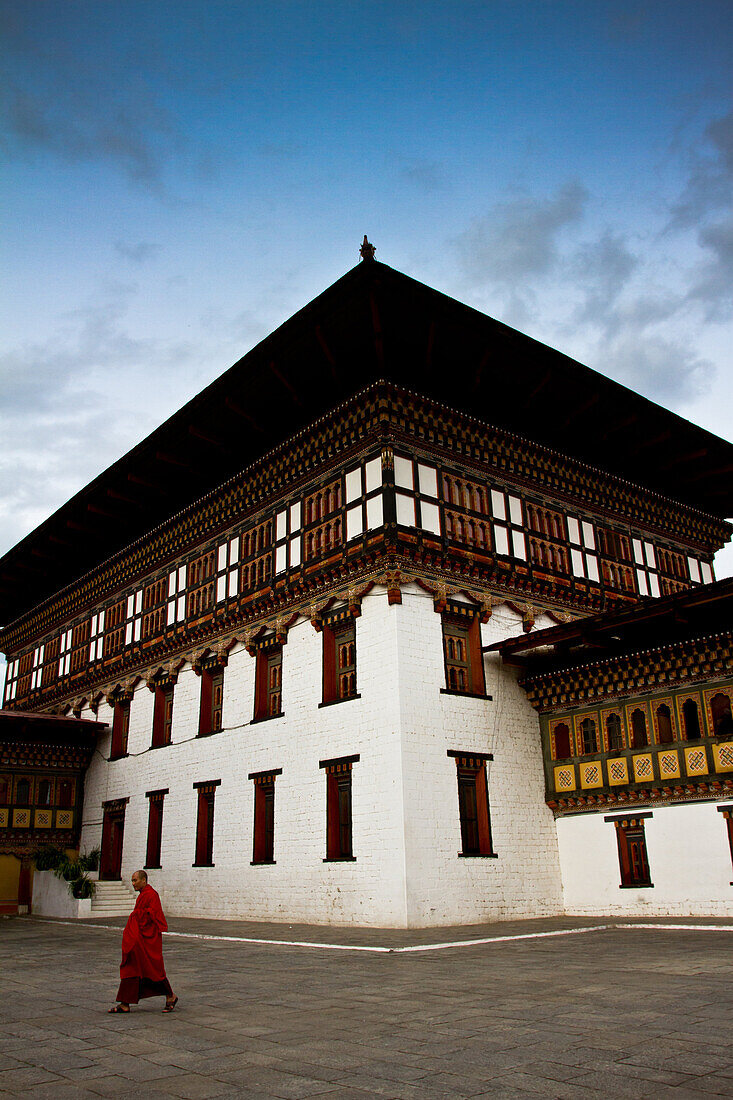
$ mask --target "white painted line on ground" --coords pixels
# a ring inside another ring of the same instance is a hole
[[[168,931],[162,934],[167,937],[194,939],[205,941],[243,943],[258,945],[309,948],[324,950],[349,951],[372,953],[414,953],[526,940],[531,940],[616,930],[643,930],[717,932],[733,932],[733,925],[710,925],[658,924],[646,923],[611,923],[594,926],[488,937],[462,941],[451,941],[420,945],[398,946],[333,944],[314,941],[286,941],[260,938],[174,931]],[[40,923],[100,929],[121,933],[121,927],[92,923],[87,920],[66,921],[37,917],[31,919]]]

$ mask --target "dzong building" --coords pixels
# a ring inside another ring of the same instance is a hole
[[[365,237],[361,261],[68,502],[0,560],[0,647],[9,660],[0,723],[0,905],[10,912],[30,902],[30,854],[44,841],[102,851],[101,879],[115,882],[145,865],[168,914],[409,928],[567,914],[721,915],[733,913],[733,663],[731,655],[733,581],[714,582],[712,561],[733,531],[733,446],[577,362],[377,261]]]

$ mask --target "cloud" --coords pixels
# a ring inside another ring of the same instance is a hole
[[[673,230],[694,226],[721,209],[730,207],[733,178],[733,110],[726,115],[715,119],[706,126],[702,140],[702,148],[696,148],[690,156],[691,164],[688,179],[678,199],[671,207],[667,230]]]
[[[528,278],[548,274],[558,260],[558,238],[562,230],[581,221],[588,192],[576,181],[564,186],[554,197],[542,198],[527,196],[495,205],[489,213],[475,220],[454,242],[463,275],[475,285],[497,284],[514,288]]]
[[[449,184],[445,167],[441,162],[418,157],[394,154],[386,159],[395,163],[399,174],[402,179],[426,193],[433,193],[444,190]]]
[[[733,311],[733,218],[729,217],[725,220],[704,226],[698,233],[698,242],[701,248],[707,254],[697,270],[697,276],[688,294],[688,301],[701,303],[705,322],[721,322],[727,320]]]
[[[151,242],[141,241],[134,244],[122,241],[115,241],[114,247],[118,254],[124,258],[140,264],[157,256],[160,251],[160,245]]]

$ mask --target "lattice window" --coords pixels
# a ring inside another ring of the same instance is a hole
[[[300,501],[296,501],[278,513],[275,518],[275,545],[274,558],[275,562],[274,573],[278,575],[288,570],[300,566],[302,559],[302,511]]]
[[[85,621],[74,626],[72,638],[72,648],[71,669],[72,673],[76,672],[88,664],[89,621]]]
[[[305,526],[309,527],[320,522],[334,513],[340,511],[342,490],[341,481],[337,480],[321,487],[305,498],[304,507]]]
[[[711,722],[711,733],[716,736],[728,736],[733,735],[733,717],[731,703],[731,693],[721,691],[716,693],[709,698],[709,706]]]
[[[35,648],[33,655],[33,660],[30,686],[31,690],[35,690],[41,687],[43,668],[45,646],[42,645]]]
[[[238,582],[239,578],[238,565],[240,558],[240,537],[236,536],[218,546],[217,555],[216,602],[222,602],[238,595]]]
[[[462,509],[482,515],[489,515],[488,495],[485,487],[481,484],[447,473],[443,475],[443,489],[445,501]]]
[[[106,610],[105,619],[106,636],[105,643],[105,655],[110,656],[122,649],[124,642],[126,600],[123,599]]]
[[[127,596],[125,634],[125,645],[137,643],[141,640],[142,624],[143,596],[142,588]]]
[[[563,721],[552,723],[550,728],[551,746],[551,752],[553,759],[558,760],[566,759],[574,755],[572,747],[572,734],[568,723]]]
[[[65,677],[70,673],[73,630],[69,629],[61,633],[59,647],[59,655],[58,674],[59,678]]]
[[[493,523],[494,549],[499,556],[511,556],[521,560],[527,560],[526,542],[523,526],[522,502],[520,498],[502,490],[492,488],[490,494]]]
[[[682,705],[682,712],[685,736],[687,741],[700,739],[702,735],[701,729],[699,704],[697,700],[692,698],[687,698]]]
[[[630,537],[609,528],[598,527],[597,532],[599,553],[604,557],[620,562],[632,562]]]
[[[394,459],[395,499],[397,524],[401,526],[415,528],[437,535],[442,534],[440,511],[438,496],[438,470],[433,466],[395,453]]]
[[[654,706],[654,721],[657,738],[657,742],[661,744],[668,744],[675,740],[676,734],[671,707],[671,699],[665,702],[662,702]]]
[[[539,505],[527,502],[525,506],[528,529],[551,540],[564,541],[565,536],[562,517],[561,513],[555,511]]]
[[[89,662],[92,663],[102,659],[104,647],[105,615],[105,611],[103,610],[91,616],[90,626]]]
[[[16,699],[20,661],[17,657],[15,660],[9,662],[7,666],[5,689],[5,703],[9,702]]]
[[[600,583],[594,528],[592,523],[572,516],[567,516],[568,539],[570,546],[571,569],[574,576],[580,578],[585,578],[594,583]]]
[[[357,693],[356,686],[356,630],[354,621],[348,609],[323,625],[323,704],[355,697]]]
[[[620,713],[613,712],[605,715],[605,729],[606,751],[611,752],[618,752],[623,750],[624,746],[623,723]]]
[[[661,594],[660,583],[655,548],[651,541],[634,538],[632,542],[638,588],[640,595],[650,595],[658,598]]]
[[[485,687],[479,618],[476,614],[460,615],[448,611],[442,615],[442,629],[447,691],[481,695],[485,694]]]
[[[580,731],[582,748],[583,754],[593,754],[598,752],[598,746],[597,727],[594,719],[587,717],[580,722]]]
[[[644,709],[638,707],[630,710],[629,714],[631,727],[631,748],[643,748],[649,744],[649,740],[646,714]]]
[[[347,471],[344,476],[344,502],[346,507],[345,520],[346,531],[345,538],[347,542],[383,525],[384,519],[382,484],[382,466],[381,457],[377,456]]]

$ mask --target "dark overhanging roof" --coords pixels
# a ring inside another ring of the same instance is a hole
[[[644,599],[632,606],[583,618],[491,644],[483,651],[500,653],[505,662],[523,668],[528,676],[533,677],[634,652],[730,631],[733,626],[733,577],[721,581],[699,586],[665,597]]]
[[[717,517],[733,516],[733,446],[553,349],[381,263],[369,259],[355,267],[266,338],[146,438],[79,492],[0,560],[0,623],[5,625],[213,489],[345,399],[379,378],[393,381],[499,427],[512,431]]]
[[[58,743],[80,745],[92,744],[97,734],[109,728],[107,723],[74,717],[32,712],[0,710],[0,742],[39,741],[45,743]]]

